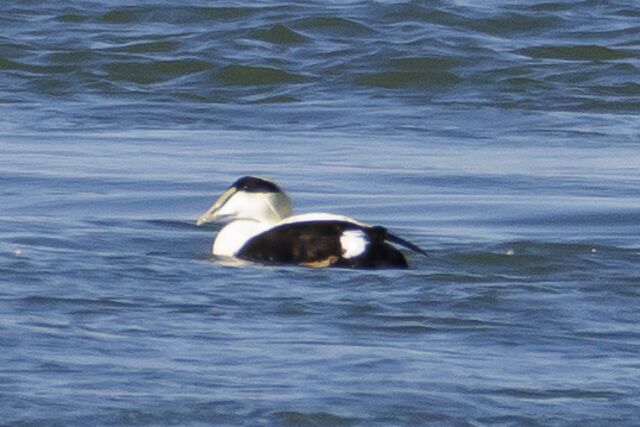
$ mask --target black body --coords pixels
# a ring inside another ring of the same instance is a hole
[[[389,235],[384,227],[368,227],[346,221],[334,220],[314,221],[295,222],[277,226],[258,235],[249,240],[235,256],[245,260],[267,264],[293,264],[317,267],[373,268],[407,268],[408,264],[401,252],[385,241]],[[342,256],[342,249],[340,241],[342,233],[349,230],[360,230],[365,233],[369,241],[364,252],[356,257],[346,258]]]

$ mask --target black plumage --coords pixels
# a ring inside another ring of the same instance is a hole
[[[398,239],[394,236],[389,235],[384,227],[370,227],[346,221],[334,220],[322,220],[318,221],[306,221],[281,224],[258,235],[248,240],[236,255],[239,258],[249,261],[270,264],[296,264],[315,267],[375,268],[407,268],[408,264],[401,252],[385,241],[387,238]],[[357,256],[347,258],[343,256],[343,250],[340,240],[343,233],[352,230],[360,230],[366,235],[368,242],[363,252]]]
[[[253,176],[245,176],[235,181],[232,185],[235,189],[239,191],[243,191],[251,193],[283,193],[282,189],[276,184],[264,178]]]

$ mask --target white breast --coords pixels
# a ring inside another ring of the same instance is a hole
[[[225,226],[218,234],[213,244],[212,252],[214,256],[231,257],[236,255],[237,253],[248,240],[271,227],[269,224],[250,220],[236,220]]]

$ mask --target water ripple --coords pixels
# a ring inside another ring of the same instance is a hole
[[[64,5],[47,0],[39,2],[5,2],[0,19],[0,407],[3,425],[470,425],[631,425],[639,418],[637,306],[640,300],[638,108],[640,95],[638,42],[640,9],[631,1],[557,1],[247,2],[85,1]],[[211,242],[219,227],[195,227],[194,220],[236,177],[249,173],[273,176],[289,191],[298,212],[330,211],[382,225],[429,250],[429,258],[406,253],[412,269],[399,271],[318,270],[292,267],[230,266],[211,256]]]
[[[317,122],[319,111],[329,112],[337,103],[397,112],[399,107],[436,102],[440,105],[493,106],[529,111],[548,110],[556,111],[630,113],[636,110],[638,78],[635,43],[638,27],[629,21],[635,10],[624,5],[602,6],[610,20],[588,20],[588,16],[605,16],[591,12],[589,3],[520,5],[487,8],[439,3],[426,5],[418,2],[362,4],[357,2],[350,8],[292,4],[220,6],[147,4],[88,8],[84,4],[48,12],[31,35],[18,22],[35,17],[28,8],[12,7],[5,11],[6,36],[0,39],[0,70],[7,72],[3,102],[20,103],[41,120],[20,121],[20,114],[7,114],[7,126],[44,123],[43,113],[62,128],[72,128],[79,122],[98,127],[157,126],[167,123],[181,124],[188,120],[170,106],[180,104],[198,126],[205,127],[217,123],[222,111],[211,114],[210,109],[193,109],[190,104],[237,105],[279,104],[287,114],[299,115],[298,103],[315,106],[301,123]],[[120,114],[108,105],[87,104],[92,97],[102,97],[138,111],[135,102],[156,103],[153,111],[146,116],[139,112],[135,122],[127,124],[132,114]],[[401,114],[389,114],[385,120],[402,128]],[[372,126],[363,118],[352,116],[359,126]],[[231,114],[221,120],[234,122],[239,115]],[[42,103],[48,105],[45,111],[33,107]],[[115,29],[127,26],[130,30],[118,33]]]

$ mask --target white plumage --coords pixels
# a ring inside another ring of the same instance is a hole
[[[367,236],[362,230],[357,229],[355,230],[345,230],[340,237],[340,242],[342,249],[342,256],[345,258],[353,258],[359,256],[364,253],[369,243]]]

